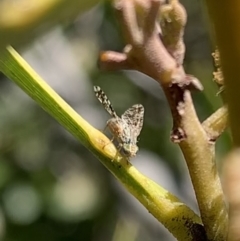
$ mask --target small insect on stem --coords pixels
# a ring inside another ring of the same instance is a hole
[[[121,155],[129,158],[135,156],[138,150],[137,139],[141,131],[143,126],[144,114],[144,107],[140,104],[136,104],[131,107],[125,111],[121,117],[117,115],[107,96],[99,86],[94,86],[94,91],[97,98],[102,104],[105,110],[113,117],[107,121],[107,126],[113,136],[113,140],[116,140],[117,148]]]

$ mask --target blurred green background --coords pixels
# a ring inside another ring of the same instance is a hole
[[[0,75],[0,240],[13,241],[37,240],[66,241],[70,240],[89,241],[114,241],[127,240],[132,241],[175,240],[170,233],[160,224],[125,190],[117,182],[114,178],[89,151],[80,144],[30,98],[11,81]],[[160,86],[153,80],[142,74],[135,71],[103,72],[96,67],[99,50],[112,50],[121,51],[124,45],[111,7],[109,2],[101,3],[83,13],[75,1],[76,7],[69,8],[64,18],[62,9],[58,10],[59,18],[52,22],[50,14],[32,30],[22,34],[13,29],[1,33],[3,37],[15,36],[16,40],[13,45],[46,82],[81,115],[96,128],[103,130],[109,116],[94,96],[93,85],[98,85],[105,91],[119,115],[133,104],[140,103],[145,106],[145,120],[139,143],[140,150],[132,162],[141,172],[178,196],[192,208],[197,211],[197,206],[186,166],[179,148],[169,140],[172,123],[171,114]],[[199,1],[183,0],[182,4],[187,8],[188,20],[185,33],[186,53],[184,65],[187,73],[196,76],[204,86],[204,91],[193,96],[201,122],[222,105],[221,97],[216,95],[218,88],[212,80],[213,64],[211,53],[214,48],[209,39],[209,22]],[[220,168],[222,158],[229,148],[229,136],[225,132],[217,142],[217,160]],[[0,0],[0,10],[10,2],[18,8],[27,8],[38,1],[24,0],[13,1]],[[0,31],[2,22],[0,16]]]

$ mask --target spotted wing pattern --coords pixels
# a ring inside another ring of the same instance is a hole
[[[103,106],[105,109],[111,116],[115,118],[118,117],[110,101],[107,96],[102,89],[98,86],[94,86],[94,91],[97,98]]]
[[[125,111],[121,117],[128,125],[129,127],[133,132],[136,138],[138,137],[142,129],[143,125],[144,111],[144,107],[140,104],[136,104],[134,105]]]
[[[117,115],[105,93],[101,89],[99,86],[94,86],[94,90],[95,94],[98,99],[102,104],[106,110],[112,117],[112,118],[107,121],[107,126],[112,134],[114,140],[116,140],[117,147],[120,153],[124,156],[128,158],[134,157],[138,150],[137,142],[137,138],[139,135],[143,126],[144,108],[141,104],[134,105],[125,111],[121,117]]]

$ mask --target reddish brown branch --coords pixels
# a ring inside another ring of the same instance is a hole
[[[98,66],[99,64],[100,69],[104,70],[113,71],[125,69],[133,69],[128,61],[127,56],[125,53],[120,53],[112,51],[107,51],[100,53]]]
[[[123,33],[126,40],[129,44],[134,45],[138,45],[142,43],[142,38],[143,38],[142,34],[139,30],[138,24],[135,13],[135,8],[134,1],[124,0],[118,0],[114,1],[114,7],[116,11],[119,20],[122,24],[121,23]]]
[[[182,64],[185,52],[185,47],[183,41],[184,28],[186,21],[186,13],[182,5],[176,0],[172,1],[167,5],[162,5],[160,0],[115,0],[115,5],[126,41],[125,53],[104,52],[100,58],[100,67],[108,70],[125,69],[135,69],[151,77],[161,85],[168,100],[172,114],[174,123],[171,138],[174,142],[178,142],[185,157],[196,194],[204,226],[209,240],[225,240],[226,232],[227,215],[220,183],[214,160],[213,142],[210,142],[207,133],[199,121],[192,100],[190,90],[195,89],[202,90],[202,86],[198,80],[192,76],[186,75]],[[159,6],[160,6],[160,12],[165,9],[167,14],[161,16],[163,21],[160,28],[156,18]],[[192,238],[197,240],[197,236]]]
[[[143,25],[143,32],[147,35],[148,33],[151,34],[154,32],[154,28],[156,27],[156,21],[159,10],[160,5],[160,1],[156,0],[150,0],[151,3],[147,12],[147,14],[144,20]]]

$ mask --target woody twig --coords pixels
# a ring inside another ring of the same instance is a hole
[[[186,74],[182,64],[185,52],[185,46],[183,42],[184,27],[186,22],[187,16],[184,8],[177,0],[173,0],[168,4],[162,4],[160,0],[113,0],[114,5],[120,25],[122,29],[126,43],[126,47],[122,53],[110,51],[102,52],[99,59],[99,65],[101,69],[108,70],[131,69],[137,70],[151,77],[161,85],[169,103],[173,118],[173,127],[171,135],[171,139],[174,143],[178,143],[182,151],[186,161],[196,195],[203,223],[209,240],[225,240],[226,236],[227,220],[227,215],[221,186],[215,163],[214,142],[212,138],[200,122],[196,114],[191,95],[191,90],[202,90],[202,84],[194,77]]]

